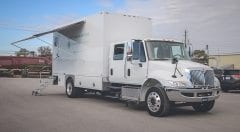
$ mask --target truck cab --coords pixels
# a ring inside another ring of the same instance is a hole
[[[150,114],[156,116],[163,116],[168,113],[171,104],[191,105],[196,111],[207,112],[213,108],[215,100],[219,97],[220,88],[220,84],[213,71],[210,67],[197,63],[191,61],[189,56],[183,43],[173,41],[157,40],[130,40],[132,41],[115,43],[111,46],[109,54],[109,80],[111,84],[121,86],[121,96],[123,100],[130,100],[140,102],[145,102]]]

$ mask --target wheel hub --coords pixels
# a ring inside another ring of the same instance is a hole
[[[153,92],[149,93],[149,94],[147,98],[147,104],[150,111],[155,112],[156,112],[160,109],[161,105],[161,100],[159,94],[156,92]]]
[[[67,86],[67,94],[70,95],[71,95],[72,91],[72,87],[71,83],[68,83]]]
[[[155,98],[151,98],[151,104],[154,105],[156,104],[156,102]]]

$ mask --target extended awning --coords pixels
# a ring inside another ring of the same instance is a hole
[[[64,35],[68,36],[69,33],[71,33],[71,34],[75,32],[71,32],[74,31],[75,31],[76,34],[76,31],[79,31],[82,27],[82,26],[85,22],[83,19],[82,21],[74,22],[76,23],[69,24],[65,26],[63,26],[47,31],[32,35],[32,36],[25,38],[21,40],[16,41],[10,44],[17,46],[15,44],[19,43],[20,42],[32,39],[37,38],[44,35],[55,32],[59,32],[64,34]]]

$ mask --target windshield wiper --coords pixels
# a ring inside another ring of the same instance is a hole
[[[180,75],[180,76],[184,76],[183,75],[178,68],[178,58],[173,58],[172,60],[172,64],[176,64],[175,67],[174,74],[172,76],[173,78],[177,78],[176,74],[176,70]]]

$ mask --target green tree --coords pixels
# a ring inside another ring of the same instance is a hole
[[[35,51],[30,51],[29,53],[33,58],[35,55]]]
[[[200,63],[204,64],[208,64],[208,59],[210,57],[206,54],[204,50],[194,50],[193,55],[193,60]]]
[[[22,47],[19,51],[15,52],[16,56],[25,56],[29,55],[29,51],[27,49],[23,48]]]
[[[38,50],[39,56],[50,57],[52,55],[51,50],[52,49],[48,46],[42,46],[38,48]]]

